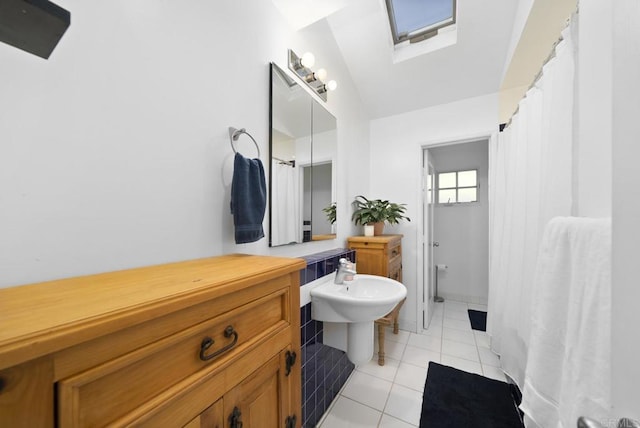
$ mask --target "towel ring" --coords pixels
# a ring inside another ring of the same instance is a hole
[[[258,159],[260,156],[260,150],[258,144],[254,138],[244,129],[246,128],[238,129],[237,129],[233,127],[229,127],[229,133],[231,146],[234,153],[238,153],[233,143],[233,142],[238,140],[240,134],[246,134],[253,142],[257,150],[258,154]]]

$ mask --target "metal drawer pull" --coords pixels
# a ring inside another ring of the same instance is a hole
[[[212,359],[216,357],[229,350],[235,346],[238,340],[238,333],[234,330],[233,326],[230,325],[225,328],[224,333],[224,337],[227,338],[233,336],[233,341],[222,348],[209,355],[205,355],[206,351],[214,344],[214,340],[210,337],[206,337],[202,340],[201,345],[199,356],[202,361],[207,361]]]

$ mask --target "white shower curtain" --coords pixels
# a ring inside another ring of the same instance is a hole
[[[573,23],[563,31],[563,40],[556,48],[556,56],[544,66],[542,75],[535,85],[527,92],[510,124],[490,145],[490,204],[490,278],[487,331],[491,338],[491,348],[501,356],[502,368],[522,389],[527,358],[528,341],[531,329],[531,295],[536,259],[542,233],[547,222],[555,216],[570,216],[572,206],[572,152],[575,67],[575,44],[571,33],[577,24],[574,16]]]
[[[283,245],[295,242],[302,242],[302,228],[299,178],[298,173],[299,169],[275,160],[272,163],[272,175],[273,179],[271,201],[272,201],[271,220],[271,241],[272,245]]]

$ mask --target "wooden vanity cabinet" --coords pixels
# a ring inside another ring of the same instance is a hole
[[[353,236],[348,238],[348,248],[356,251],[357,272],[359,273],[383,276],[402,282],[402,253],[401,240],[404,235],[382,235],[369,237],[363,236]]]
[[[300,259],[239,255],[225,256],[61,280],[0,290],[0,426],[51,427],[119,426],[180,427],[297,427],[301,418],[299,287],[299,270],[307,265]]]

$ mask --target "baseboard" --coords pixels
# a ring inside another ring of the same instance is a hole
[[[487,305],[488,301],[487,297],[479,296],[473,296],[444,292],[439,292],[440,297],[442,297],[446,300],[450,300],[455,301],[467,303],[483,305]]]

